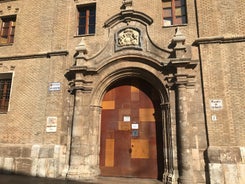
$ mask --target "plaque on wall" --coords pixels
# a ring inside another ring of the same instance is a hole
[[[216,110],[222,109],[223,108],[223,104],[221,99],[213,99],[209,101],[211,102],[210,103],[211,109]]]
[[[51,82],[53,83],[49,83],[49,91],[60,91],[61,87],[61,84],[58,82]]]
[[[46,130],[46,132],[51,133],[53,133],[57,131],[57,117],[47,117]]]
[[[123,116],[123,121],[126,122],[130,122],[131,121],[131,117],[129,116]]]
[[[137,123],[133,123],[131,126],[132,129],[139,129],[139,124]]]

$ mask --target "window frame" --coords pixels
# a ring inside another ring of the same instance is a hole
[[[0,37],[0,45],[6,45],[13,44],[14,42],[15,37],[16,23],[16,15],[12,15],[10,16],[0,17],[1,21],[0,22],[1,22]]]
[[[91,4],[78,5],[77,8],[77,34],[78,36],[89,35],[94,35],[96,32],[96,3],[89,3]],[[84,19],[84,23],[80,23],[82,22],[82,19]],[[81,15],[83,13],[86,15]]]
[[[188,23],[187,16],[187,1],[185,0],[181,0],[179,1],[184,1],[182,2],[184,3],[180,2],[181,4],[177,6],[175,3],[176,3],[176,0],[170,0],[166,0],[167,3],[169,1],[170,5],[171,6],[165,7],[164,4],[164,0],[162,0],[162,16],[163,26],[166,27],[177,26],[182,25],[186,25]],[[178,16],[176,12],[177,8],[181,8],[180,9],[184,8],[184,13],[181,12],[180,16],[179,14]],[[166,10],[170,10],[171,11],[170,16],[165,16]],[[184,22],[180,23],[178,23],[178,18],[184,18],[185,20]],[[167,21],[168,19],[170,23],[167,24],[165,21]]]
[[[0,73],[0,114],[6,114],[9,110],[11,97],[13,81],[13,72],[7,72],[3,73]]]

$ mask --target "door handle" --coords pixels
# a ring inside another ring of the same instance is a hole
[[[129,148],[129,152],[131,155],[132,151],[132,148]]]
[[[133,145],[132,144],[130,149],[129,147],[129,152],[131,155],[132,151],[132,148],[135,146]]]

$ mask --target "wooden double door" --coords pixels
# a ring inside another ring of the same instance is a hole
[[[101,176],[120,176],[146,178],[157,178],[158,173],[157,168],[156,123],[154,115],[155,111],[151,97],[147,94],[142,90],[134,85],[119,85],[108,91],[105,95],[102,103],[101,132],[101,141],[100,162]]]

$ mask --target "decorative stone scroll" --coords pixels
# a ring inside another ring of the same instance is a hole
[[[132,8],[133,1],[131,0],[123,0],[122,4],[123,2],[123,8],[126,10],[131,10]]]
[[[132,48],[132,47],[136,48],[140,48],[141,47],[140,32],[139,30],[132,28],[126,28],[126,29],[119,31],[117,35],[116,36],[116,46],[117,50],[118,50],[129,47]]]

